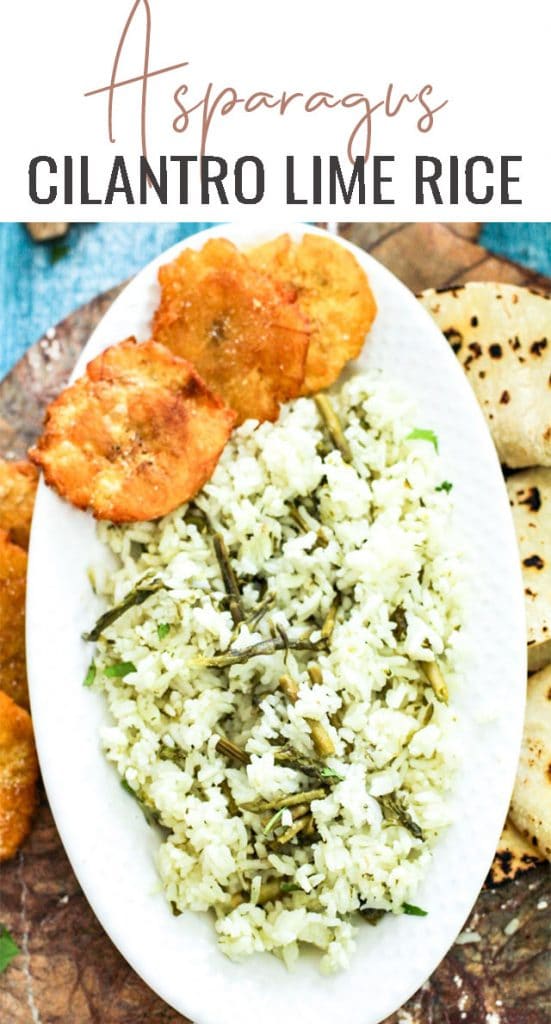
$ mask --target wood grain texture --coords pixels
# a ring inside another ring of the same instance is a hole
[[[0,868],[0,920],[7,925],[23,950],[0,980],[0,1024],[185,1024],[185,1019],[165,1005],[132,971],[104,933],[83,896],[62,847],[44,793],[32,835],[16,859]],[[551,974],[547,952],[551,918],[551,891],[548,868],[542,866],[515,882],[482,892],[465,928],[480,934],[480,942],[453,947],[431,978],[403,1009],[389,1018],[386,1024],[551,1024]],[[478,279],[498,279],[551,291],[551,280],[492,256],[476,244],[477,225],[342,224],[342,235],[369,250],[415,291]],[[36,344],[0,386],[0,452],[20,457],[39,432],[45,405],[63,387],[88,336],[120,289],[111,290],[74,313]],[[519,928],[509,936],[504,930],[513,919]]]

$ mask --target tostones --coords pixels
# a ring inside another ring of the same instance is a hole
[[[84,376],[66,389],[47,409],[44,432],[29,457],[44,470],[46,482],[76,507],[92,511],[96,518],[120,523],[154,519],[165,515],[194,496],[210,478],[233,427],[236,414],[210,391],[192,365],[153,341],[140,343],[130,338],[105,350],[88,365]]]
[[[287,233],[249,251],[248,257],[255,266],[295,291],[298,303],[311,323],[311,335],[302,394],[311,394],[328,387],[336,380],[346,363],[359,355],[376,314],[376,305],[366,274],[351,252],[330,238],[306,233],[300,241],[294,242]]]
[[[28,546],[31,521],[38,479],[37,469],[31,463],[24,461],[7,461],[0,458],[0,530],[5,530],[13,542],[26,549]]]
[[[26,672],[25,649],[25,606],[27,555],[24,550],[10,541],[6,533],[0,531],[0,690],[12,697],[16,703],[25,707],[29,706]]]
[[[303,384],[309,338],[309,323],[297,303],[295,290],[275,281],[258,269],[230,242],[224,239],[212,239],[198,252],[186,248],[174,261],[160,268],[161,301],[153,320],[153,336],[175,353],[191,361],[205,380],[237,412],[239,424],[249,418],[260,420],[276,420],[281,403],[299,394]]]
[[[0,862],[13,857],[29,834],[33,815],[37,804],[36,786],[38,775],[38,765],[33,736],[31,720],[28,712],[17,706],[9,696],[0,691]]]

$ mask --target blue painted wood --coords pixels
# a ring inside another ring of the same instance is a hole
[[[164,250],[189,235],[210,225],[189,223],[123,224],[73,224],[66,242],[68,250],[64,255],[65,240],[52,244],[35,244],[24,227],[16,223],[0,223],[0,379],[48,327],[52,326],[77,307],[101,292],[123,281]]]
[[[542,223],[494,223],[485,225],[480,238],[481,244],[492,251],[546,275],[551,275],[551,222]]]
[[[15,223],[0,223],[0,379],[32,343],[49,327],[98,293],[124,280],[165,249],[207,225],[190,223],[162,224],[105,224],[75,225],[71,228],[67,254],[56,260],[62,250],[60,246],[38,245],[32,242],[23,226]],[[551,223],[538,224],[488,224],[483,230],[481,242],[491,250],[551,275]]]

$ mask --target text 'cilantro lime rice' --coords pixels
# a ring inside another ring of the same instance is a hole
[[[244,422],[229,441],[211,480],[193,502],[158,522],[119,527],[100,525],[100,535],[120,561],[117,571],[96,570],[95,583],[109,610],[89,636],[99,644],[87,681],[104,692],[114,724],[103,730],[104,747],[126,784],[162,828],[157,869],[174,912],[214,910],[220,947],[235,960],[265,949],[293,964],[303,942],[323,950],[322,970],[346,967],[358,929],[388,913],[422,915],[415,903],[417,885],[429,868],[434,841],[447,823],[460,621],[459,555],[451,527],[451,484],[443,478],[436,437],[405,400],[377,375],[355,375],[330,397],[301,398],[283,407],[277,423]]]

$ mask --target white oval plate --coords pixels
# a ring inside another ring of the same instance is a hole
[[[174,918],[159,890],[153,855],[158,839],[102,754],[97,735],[107,716],[101,697],[81,686],[92,650],[79,638],[98,613],[87,580],[87,566],[106,555],[96,539],[93,518],[70,507],[41,483],[37,499],[30,551],[27,615],[27,642],[32,709],[41,767],[55,820],[73,867],[86,896],[111,939],[141,977],[170,1005],[200,1024],[266,1024],[300,1016],[301,1024],[324,1024],[339,1019],[351,1024],[375,1024],[403,1004],[433,971],[459,933],[488,871],[507,808],[519,751],[526,678],[524,612],[518,554],[504,484],[493,445],[473,393],[447,343],[412,295],[392,274],[359,249],[339,241],[353,252],[368,274],[380,309],[360,363],[381,369],[416,399],[420,423],[437,431],[472,577],[465,634],[472,657],[458,702],[461,719],[461,759],[452,800],[456,820],[437,845],[432,868],[415,900],[429,911],[427,918],[389,917],[376,928],[362,928],[350,970],[335,976],[321,977],[312,958],[305,957],[292,974],[267,953],[234,965],[219,951],[209,916],[190,913]],[[123,291],[95,330],[75,370],[76,376],[101,349],[132,334],[145,340],[158,296],[157,269],[185,247],[200,248],[209,237],[221,235],[243,245],[255,244],[289,229],[298,238],[306,228],[279,224],[264,228],[224,225],[199,234],[174,247],[144,269]]]

